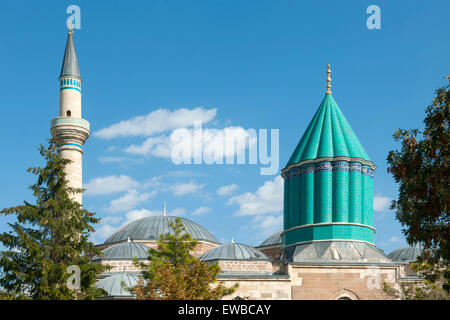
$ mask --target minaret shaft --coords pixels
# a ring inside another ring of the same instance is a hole
[[[73,34],[69,30],[60,78],[60,99],[59,116],[51,121],[51,134],[56,138],[58,143],[60,156],[71,161],[65,168],[66,178],[70,187],[80,189],[82,188],[82,160],[83,152],[82,148],[90,133],[90,127],[89,122],[82,118],[81,97],[81,84],[82,80],[79,71],[77,58],[73,41]],[[82,204],[82,193],[73,194],[73,199]]]

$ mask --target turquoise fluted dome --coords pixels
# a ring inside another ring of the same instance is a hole
[[[284,229],[282,233],[283,243],[287,247],[313,241],[364,241],[373,244],[375,231],[373,227],[373,179],[375,167],[340,109],[331,94],[326,94],[289,160],[282,172],[284,183]]]
[[[370,161],[370,159],[353,130],[350,126],[331,94],[327,94],[320,105],[317,111],[290,158],[287,166],[307,160],[322,158],[346,157],[347,158],[357,158]]]

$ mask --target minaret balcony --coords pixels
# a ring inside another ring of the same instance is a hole
[[[81,147],[89,137],[90,133],[90,123],[86,120],[81,118],[67,117],[56,117],[51,122],[51,130],[52,136],[56,137],[59,141],[59,144],[65,144],[69,142],[72,144],[79,145],[81,149]]]

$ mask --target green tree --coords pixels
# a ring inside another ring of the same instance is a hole
[[[237,285],[230,288],[225,287],[216,280],[220,270],[217,264],[208,265],[190,255],[197,243],[185,229],[181,219],[177,218],[174,223],[169,222],[169,226],[174,229],[174,234],[161,234],[158,243],[158,249],[149,249],[149,263],[139,263],[135,260],[135,264],[142,268],[142,275],[137,284],[131,291],[136,294],[138,299],[146,299],[157,300],[161,299],[174,300],[214,300],[219,299],[226,295],[233,293]]]
[[[401,141],[401,150],[390,151],[387,160],[389,165],[388,172],[392,174],[399,187],[398,199],[392,202],[391,208],[395,211],[396,217],[403,226],[403,232],[409,244],[422,243],[425,248],[415,267],[418,272],[423,275],[430,284],[438,284],[448,292],[450,288],[450,274],[448,262],[450,258],[449,233],[450,176],[450,127],[450,80],[446,87],[437,88],[432,104],[426,109],[425,128],[422,133],[418,129],[408,130],[399,129],[393,136],[396,141]]]
[[[102,266],[91,262],[89,255],[102,254],[89,240],[89,235],[94,231],[92,224],[98,223],[99,219],[95,218],[94,214],[82,208],[80,204],[69,196],[83,191],[69,187],[64,169],[71,160],[63,159],[58,155],[56,142],[50,138],[48,149],[41,145],[39,151],[46,161],[46,167],[31,167],[27,171],[37,175],[37,182],[29,187],[36,199],[36,204],[32,204],[25,201],[23,205],[7,208],[0,211],[0,215],[16,215],[16,221],[8,224],[12,230],[0,234],[0,241],[7,250],[0,252],[0,287],[2,291],[1,297],[8,299],[91,299],[102,293],[94,287],[96,276],[104,270]],[[68,266],[76,265],[80,271],[80,288],[76,289],[76,282],[70,282],[70,289],[67,285],[67,281],[76,278],[67,272]]]

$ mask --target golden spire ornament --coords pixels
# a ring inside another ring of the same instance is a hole
[[[331,78],[330,76],[331,72],[330,68],[330,64],[328,64],[327,67],[327,89],[326,94],[332,94],[331,89],[330,91],[331,87]]]

